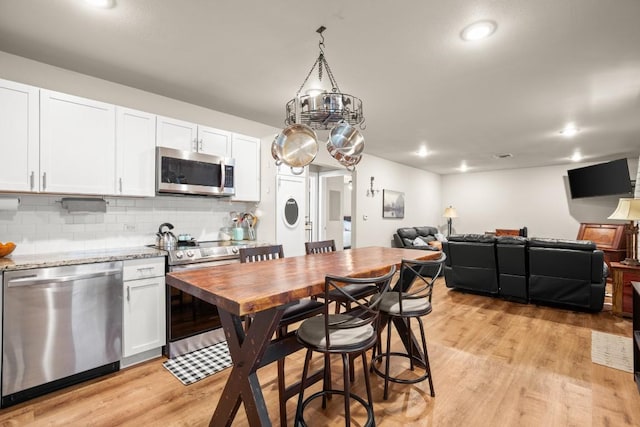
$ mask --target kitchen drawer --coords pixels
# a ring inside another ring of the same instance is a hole
[[[165,257],[157,257],[155,258],[151,258],[132,260],[128,260],[124,262],[123,271],[123,281],[142,279],[146,278],[164,276],[165,274]]]

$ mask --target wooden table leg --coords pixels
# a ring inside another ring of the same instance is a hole
[[[245,335],[240,318],[218,308],[233,363],[233,367],[214,413],[210,421],[209,426],[231,426],[241,404],[243,402],[250,426],[271,426],[271,423],[256,372],[260,366],[262,358],[278,325],[282,315],[282,311],[275,308],[257,313]]]

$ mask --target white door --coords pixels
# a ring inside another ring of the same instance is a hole
[[[116,136],[117,170],[116,194],[120,195],[153,197],[155,193],[155,146],[156,116],[152,114],[121,107],[116,107]]]
[[[106,195],[115,193],[116,154],[115,143],[115,106],[110,104],[41,89],[41,129],[40,142],[41,190],[47,192],[74,194],[93,194]]]
[[[39,161],[39,131],[38,117],[39,111],[38,88],[4,80],[0,80],[0,151],[2,155],[2,173],[0,173],[0,190],[15,191],[38,191]]]
[[[163,346],[166,342],[165,317],[166,313],[165,296],[165,279],[164,276],[123,282],[124,286],[123,337],[123,356],[126,357]]]
[[[321,194],[320,192],[322,211],[320,228],[321,232],[321,240],[334,240],[337,250],[343,249],[343,214],[344,210],[343,205],[344,177],[340,176],[327,176],[321,177]]]
[[[304,217],[306,209],[305,206],[305,177],[286,176],[276,175],[277,182],[276,225],[276,242],[283,245],[285,257],[304,255],[305,251],[304,245],[305,241]]]

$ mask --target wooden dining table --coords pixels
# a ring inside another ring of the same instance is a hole
[[[210,421],[210,426],[231,425],[242,402],[248,419],[250,426],[270,426],[271,422],[257,374],[258,369],[300,349],[301,345],[295,339],[294,333],[277,339],[273,339],[285,305],[300,299],[323,294],[326,274],[351,277],[370,277],[388,272],[392,265],[399,266],[403,258],[421,260],[438,258],[441,252],[421,250],[381,247],[365,247],[327,253],[284,258],[256,263],[234,264],[169,273],[166,277],[166,284],[217,306],[228,345],[233,366],[220,399]],[[253,320],[246,330],[241,318],[252,314]]]

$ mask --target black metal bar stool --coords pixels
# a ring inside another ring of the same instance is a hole
[[[289,304],[283,309],[283,314],[276,331],[276,337],[281,338],[289,333],[288,328],[291,325],[309,317],[317,315],[321,313],[323,308],[323,304],[317,300],[309,299],[302,299]],[[239,252],[241,263],[266,261],[274,259],[284,258],[283,245],[272,245],[270,246],[264,246],[241,248]],[[286,404],[287,400],[297,394],[297,385],[287,387],[285,381],[285,359],[282,358],[277,360],[279,404],[281,426],[286,426]],[[251,323],[250,316],[245,322]],[[330,372],[328,366],[326,371]]]
[[[446,256],[443,252],[439,259],[422,261],[402,259],[400,276],[398,281],[391,291],[383,295],[374,297],[379,306],[382,320],[387,329],[386,352],[382,353],[381,348],[381,328],[379,334],[378,345],[373,352],[371,370],[380,376],[384,378],[384,390],[383,399],[388,400],[388,381],[405,384],[414,384],[428,379],[430,388],[431,396],[435,396],[423,324],[421,317],[431,313],[432,309],[431,303],[433,284],[442,271]],[[416,364],[424,368],[425,373],[415,378],[406,379],[390,376],[390,361],[392,357],[401,357],[409,360],[409,368],[413,372]],[[396,327],[407,352],[391,351],[391,327],[393,323]],[[411,318],[417,319],[420,331],[421,350],[416,344],[416,340],[411,330]],[[384,372],[375,365],[383,361],[385,365]]]
[[[371,296],[377,292],[377,288],[370,283],[366,283],[362,284],[359,283],[355,284],[350,284],[342,288],[345,292],[356,299],[362,299]],[[305,242],[305,250],[307,255],[318,254],[337,251],[336,250],[335,240],[323,240],[325,241]],[[351,307],[351,300],[347,297],[343,297],[341,292],[333,291],[332,296],[336,304],[335,313],[339,313],[342,306],[348,311]]]
[[[352,399],[363,405],[367,412],[366,427],[375,425],[372,396],[365,352],[376,345],[378,335],[377,331],[380,301],[372,303],[357,299],[341,289],[351,284],[372,284],[376,286],[379,295],[384,295],[389,289],[392,277],[396,270],[394,265],[388,273],[381,276],[368,278],[356,278],[332,276],[325,276],[324,314],[304,320],[296,332],[298,341],[307,348],[296,414],[295,425],[306,426],[303,414],[305,407],[313,400],[319,397],[323,397],[323,407],[325,407],[327,398],[334,394],[343,395],[346,427],[351,425],[350,405]],[[343,366],[343,390],[332,389],[329,381],[325,381],[322,390],[304,399],[304,391],[312,354],[315,350],[326,355],[341,354]],[[367,401],[351,392],[350,387],[350,356],[361,356],[367,395]],[[330,313],[329,306],[335,300],[333,295],[334,290],[342,298],[347,298],[353,307],[350,311],[338,314]]]

